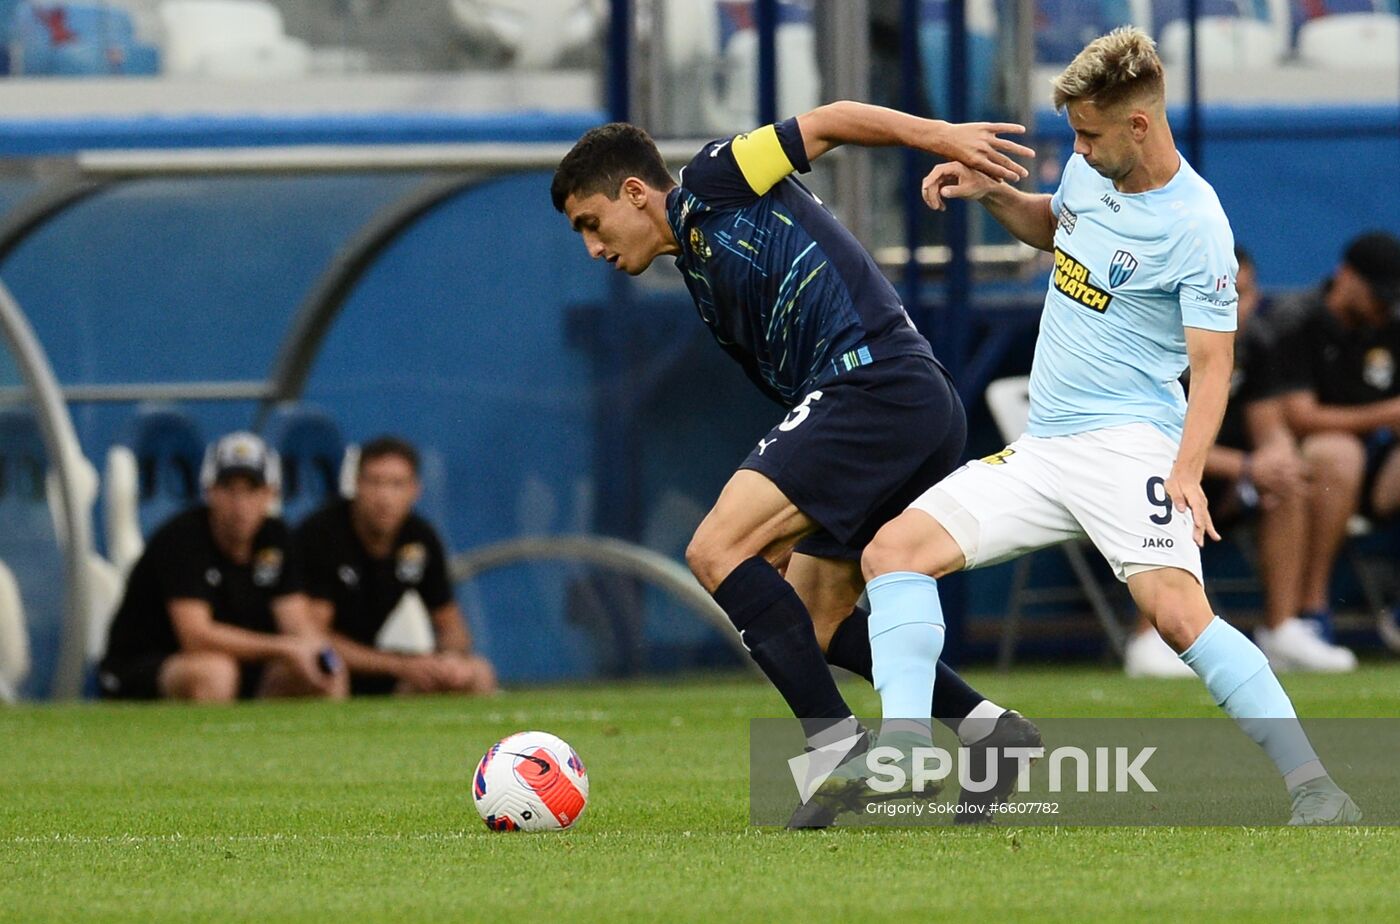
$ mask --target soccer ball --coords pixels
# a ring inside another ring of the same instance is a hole
[[[525,731],[506,737],[489,748],[478,764],[473,777],[473,795],[476,808],[488,828],[497,831],[547,831],[568,828],[579,819],[587,803],[589,782],[584,765],[572,747],[554,735],[537,731]]]

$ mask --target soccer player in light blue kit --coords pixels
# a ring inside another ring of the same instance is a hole
[[[1271,757],[1293,797],[1291,824],[1352,824],[1361,818],[1355,803],[1327,776],[1265,656],[1246,637],[1214,614],[1203,590],[1199,548],[1207,535],[1218,540],[1200,484],[1206,456],[1224,414],[1231,373],[1237,302],[1232,232],[1214,191],[1177,152],[1166,117],[1163,70],[1152,40],[1138,28],[1121,28],[1090,43],[1054,82],[1054,101],[1075,130],[1075,149],[1054,196],[1028,194],[957,163],[941,164],[923,181],[924,200],[936,210],[953,198],[978,201],[1016,237],[1055,256],[1031,374],[1028,434],[995,455],[966,465],[935,485],[878,533],[861,560],[868,591],[875,680],[886,718],[924,720],[943,632],[936,579],[953,571],[994,564],[1061,541],[1088,536],[1126,584],[1138,606],[1204,683],[1215,700]],[[827,788],[829,797],[847,799],[860,782],[859,771],[844,768]],[[1189,363],[1192,386],[1188,402],[1177,380]]]

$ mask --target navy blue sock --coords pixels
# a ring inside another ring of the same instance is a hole
[[[754,556],[733,569],[712,595],[738,630],[751,656],[784,698],[796,717],[802,721],[809,739],[852,713],[836,687],[814,632],[810,616],[792,586],[762,557]]]
[[[833,665],[850,671],[872,681],[872,659],[868,627],[869,612],[857,606],[851,614],[837,629],[828,645],[825,659]],[[965,682],[951,667],[939,660],[932,701],[934,717],[954,730],[985,698]]]

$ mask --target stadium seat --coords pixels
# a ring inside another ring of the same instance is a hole
[[[28,675],[30,668],[29,642],[22,602],[14,575],[4,563],[0,560],[0,702],[13,702],[17,697],[17,691]]]
[[[46,497],[46,474],[48,459],[38,422],[28,410],[0,409],[0,525],[0,561],[4,561],[16,581],[25,616],[25,629],[30,643],[31,671],[18,692],[30,698],[47,694],[57,660],[66,608],[66,576],[64,560]]]
[[[1297,54],[1300,62],[1309,65],[1339,69],[1394,68],[1400,65],[1400,15],[1390,12],[1357,12],[1323,16],[1303,23],[1297,35]]]
[[[1064,64],[1069,62],[1088,42],[1118,26],[1134,24],[1146,27],[1151,23],[1151,0],[1035,0],[1035,60],[1043,64]]]
[[[757,29],[752,0],[664,0],[661,10],[664,49],[668,86],[689,88],[695,92],[669,95],[666,101],[671,120],[693,134],[719,134],[749,129],[757,125]],[[816,41],[810,6],[780,1],[775,41],[777,56],[777,110],[781,116],[807,111],[820,102],[820,77],[816,64]]]
[[[1034,554],[1024,555],[1015,561],[1010,597],[1004,622],[998,665],[1003,670],[1008,669],[1014,657],[1023,609],[1028,605],[1082,601],[1087,603],[1100,623],[1116,655],[1121,659],[1126,639],[1126,633],[1105,589],[1095,575],[1085,551],[1093,546],[1087,539],[1062,543],[1056,547],[1065,557],[1075,578],[1077,587],[1029,588],[1030,570]],[[996,380],[989,384],[985,394],[988,407],[1002,437],[1009,444],[1021,436],[1027,424],[1029,412],[1029,377],[1019,376]]]
[[[14,6],[9,18],[11,54],[10,69],[13,73],[45,76],[128,75],[149,75],[158,72],[158,54],[155,48],[136,41],[133,20],[128,12],[110,4],[80,3],[50,3],[26,0]]]
[[[341,493],[342,466],[346,455],[346,443],[339,427],[327,412],[307,405],[288,404],[277,407],[263,428],[262,437],[281,459],[281,515],[291,524],[297,524],[306,516]]]
[[[87,642],[85,648],[90,662],[98,660],[105,649],[107,629],[118,605],[124,588],[123,572],[96,552],[89,552],[86,557],[86,570],[90,596],[87,618]],[[79,515],[91,523],[99,488],[97,470],[75,445],[71,453],[77,462],[75,484]],[[57,472],[51,468],[46,477],[46,495],[53,522],[54,531],[60,545],[67,544],[67,524],[62,511],[60,488]]]
[[[108,453],[105,467],[104,492],[107,556],[122,575],[127,573],[144,549],[144,538],[171,516],[200,499],[198,473],[205,447],[197,426],[189,416],[171,406],[149,405],[141,407]]]
[[[450,0],[450,7],[458,27],[466,34],[504,47],[511,52],[511,64],[521,70],[540,70],[554,66],[568,50],[597,40],[606,16],[606,6],[596,0]]]
[[[306,42],[286,35],[281,11],[267,0],[167,0],[160,9],[164,32],[163,55],[167,74],[227,79],[236,78],[282,79],[304,75],[309,71],[311,54]]]
[[[1288,0],[1202,0],[1199,5],[1198,36],[1200,59],[1203,67],[1217,70],[1276,66],[1288,53],[1290,25]],[[1189,58],[1189,28],[1184,0],[1166,3],[1160,0],[1153,6],[1157,22],[1156,33],[1164,61],[1169,65],[1186,63]]]

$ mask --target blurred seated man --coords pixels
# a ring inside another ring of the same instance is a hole
[[[1379,231],[1363,234],[1349,243],[1334,276],[1322,288],[1290,305],[1279,304],[1270,320],[1278,332],[1276,362],[1287,421],[1300,441],[1313,481],[1308,522],[1308,552],[1303,574],[1302,607],[1324,637],[1331,637],[1330,583],[1335,560],[1345,538],[1349,519],[1359,510],[1374,518],[1388,518],[1400,511],[1400,453],[1394,452],[1400,421],[1400,380],[1396,366],[1400,353],[1400,239]]]
[[[421,491],[418,453],[411,444],[394,437],[380,437],[361,447],[354,499],[334,501],[308,517],[298,530],[297,541],[304,561],[311,612],[318,625],[329,628],[334,645],[350,671],[352,693],[491,693],[497,690],[495,672],[487,659],[472,652],[470,636],[463,615],[455,602],[442,544],[430,524],[412,511]],[[378,649],[377,638],[390,615],[409,590],[416,591],[429,611],[436,644],[434,653],[406,653]]]
[[[206,502],[179,513],[156,531],[131,573],[121,604],[111,626],[107,651],[98,668],[103,696],[116,699],[158,699],[225,702],[240,698],[289,696],[344,697],[349,680],[323,633],[317,632],[310,621],[287,526],[268,514],[275,495],[271,482],[275,462],[259,437],[241,431],[221,438],[209,451],[205,465]]]
[[[1276,671],[1292,670],[1342,672],[1356,668],[1354,653],[1320,638],[1311,626],[1298,619],[1308,544],[1311,491],[1304,459],[1287,423],[1272,360],[1276,348],[1266,320],[1255,316],[1261,302],[1253,259],[1243,249],[1236,246],[1238,319],[1230,399],[1217,439],[1206,460],[1203,484],[1214,523],[1221,531],[1249,518],[1255,519],[1259,574],[1264,594],[1265,622],[1255,633],[1257,643]],[[1143,619],[1125,654],[1125,669],[1133,676],[1191,676],[1189,670]]]

